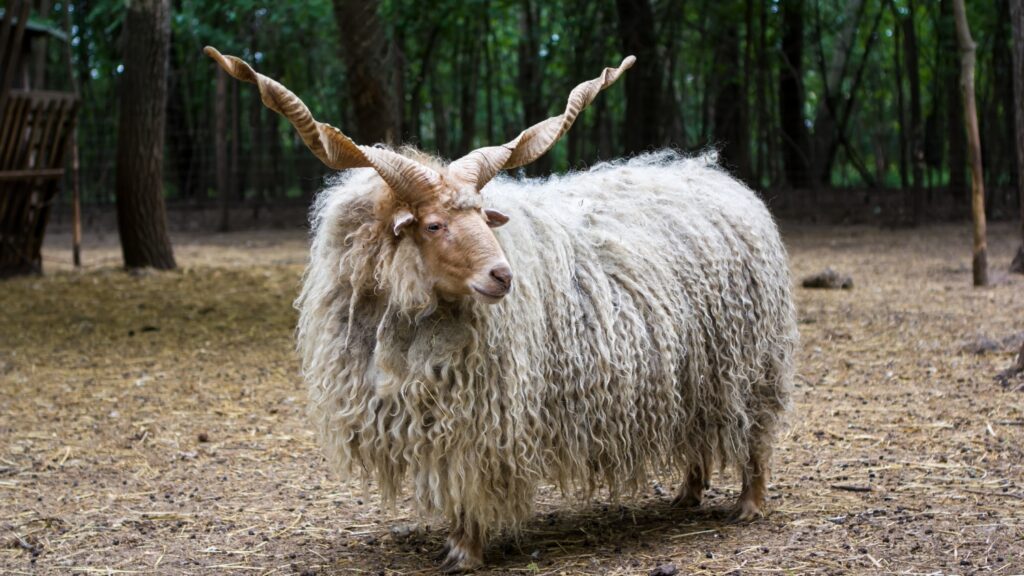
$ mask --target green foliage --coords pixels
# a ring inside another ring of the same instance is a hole
[[[400,53],[404,140],[451,158],[467,151],[459,143],[465,131],[471,148],[506,141],[526,126],[519,62],[521,52],[536,60],[542,105],[547,115],[559,113],[572,86],[623,58],[616,2],[512,0],[382,0],[381,16],[392,44]],[[344,128],[354,125],[341,52],[339,27],[330,1],[289,2],[174,0],[167,161],[169,195],[195,201],[219,195],[212,187],[215,66],[200,53],[204,44],[243,57],[299,94],[319,118]],[[722,143],[713,141],[715,95],[724,77],[740,76],[753,185],[784,185],[780,157],[778,80],[785,63],[780,54],[780,2],[790,0],[652,0],[663,81],[664,139],[651,147],[667,145],[696,152]],[[899,153],[909,140],[909,77],[902,65],[901,22],[910,18],[917,41],[922,123],[929,119],[927,180],[939,186],[948,180],[948,77],[958,62],[954,46],[942,38],[941,0],[864,0],[847,69],[840,82],[836,103],[852,111],[845,136],[850,144],[837,152],[830,179],[834,185],[865,186],[865,170],[878,185],[900,186]],[[72,64],[81,84],[84,103],[80,131],[86,200],[111,200],[118,82],[121,72],[120,36],[126,0],[72,0]],[[315,174],[327,174],[304,151],[287,124],[259,111],[255,92],[242,85],[228,107],[239,129],[229,137],[238,150],[233,189],[240,199],[283,197],[297,185],[306,196],[320,186]],[[1005,1],[968,3],[970,21],[978,47],[977,85],[988,176],[995,185],[1006,185],[1012,181],[1012,96],[1006,97],[1009,37]],[[825,74],[850,13],[845,0],[804,0],[803,116],[812,133],[825,104]],[[574,144],[562,143],[551,152],[551,168],[561,170],[620,155],[626,105],[625,90],[616,86],[578,119]],[[740,47],[740,69],[723,68],[717,43],[722,26],[734,27]],[[524,10],[531,5],[537,10],[536,52],[522,51]],[[36,17],[60,27],[68,4],[57,2],[51,14]],[[901,133],[899,89],[903,89],[903,127]],[[861,60],[865,69],[860,83],[854,79]],[[467,102],[476,104],[472,115],[464,114]]]

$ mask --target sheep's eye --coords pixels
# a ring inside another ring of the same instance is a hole
[[[442,223],[438,223],[434,222],[436,223],[431,223],[426,226],[427,231],[434,233],[439,232],[443,227]]]

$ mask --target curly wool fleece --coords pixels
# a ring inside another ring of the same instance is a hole
[[[393,502],[409,478],[420,512],[476,521],[485,529],[515,528],[530,515],[537,484],[552,481],[567,492],[587,496],[603,486],[613,494],[634,493],[656,477],[729,466],[744,469],[753,454],[766,461],[790,399],[798,335],[785,250],[769,211],[749,189],[706,160],[662,152],[597,166],[588,171],[539,180],[497,179],[483,190],[484,205],[510,215],[509,223],[495,232],[517,277],[514,291],[496,306],[436,299],[413,239],[395,237],[378,215],[386,190],[371,170],[354,170],[322,192],[314,212],[314,238],[299,307],[298,345],[309,390],[309,411],[327,458],[345,476],[377,481],[386,501]]]

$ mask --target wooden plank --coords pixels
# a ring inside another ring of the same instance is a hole
[[[33,167],[35,157],[41,140],[44,136],[44,123],[46,116],[45,108],[49,105],[46,101],[31,99],[31,116],[30,121],[25,125],[28,129],[28,145],[22,148],[16,156],[15,163],[11,168],[29,168]]]
[[[43,104],[38,122],[42,127],[34,153],[28,160],[31,168],[45,167],[49,165],[50,159],[46,153],[53,139],[56,135],[55,132],[59,125],[59,110],[63,102],[56,100],[48,100]]]
[[[10,122],[5,125],[3,144],[0,148],[0,168],[13,168],[13,160],[19,147],[22,145],[24,124],[26,120],[26,112],[29,102],[21,98],[11,98],[9,102],[5,116],[10,117]]]
[[[26,0],[19,5],[12,6],[8,12],[5,12],[5,18],[14,13],[20,8],[20,12],[18,15],[18,20],[14,27],[13,41],[9,45],[13,53],[9,59],[9,65],[5,70],[5,74],[3,79],[3,83],[0,87],[0,91],[5,92],[9,90],[16,74],[20,57],[22,40],[31,7],[31,3]]]
[[[63,99],[55,101],[54,110],[51,112],[52,120],[47,131],[48,138],[40,151],[41,158],[37,158],[36,167],[53,167],[59,162],[58,151],[57,149],[63,139],[63,135],[65,132],[65,123],[67,116],[67,110],[70,103]]]
[[[9,90],[19,67],[21,55],[21,45],[23,33],[26,25],[31,4],[28,0],[20,3],[14,0],[5,12],[3,26],[4,32],[0,48],[4,73],[0,86],[0,110],[4,110],[4,105],[8,97]],[[17,16],[17,24],[13,21]]]
[[[40,90],[32,89],[28,90],[20,89],[9,90],[11,97],[27,97],[40,100],[78,100],[74,93],[49,90]]]
[[[38,168],[31,169],[0,171],[0,182],[28,180],[32,181],[41,180],[47,180],[63,176],[65,172],[65,168]]]

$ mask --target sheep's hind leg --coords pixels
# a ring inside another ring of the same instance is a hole
[[[453,526],[440,553],[434,558],[439,562],[445,560],[451,551],[462,538],[463,532],[460,519],[460,523]]]
[[[704,475],[702,467],[697,466],[693,466],[689,471],[686,479],[672,503],[672,507],[682,508],[686,509],[699,507],[702,502],[703,492],[707,487],[707,481]]]
[[[756,451],[751,454],[749,461],[742,471],[742,490],[735,507],[733,515],[734,519],[739,522],[749,522],[764,516],[764,507],[769,470],[767,465],[768,455],[763,451]]]
[[[484,534],[477,522],[470,520],[463,520],[453,529],[446,545],[446,556],[440,567],[441,572],[450,574],[471,571],[483,565]]]

